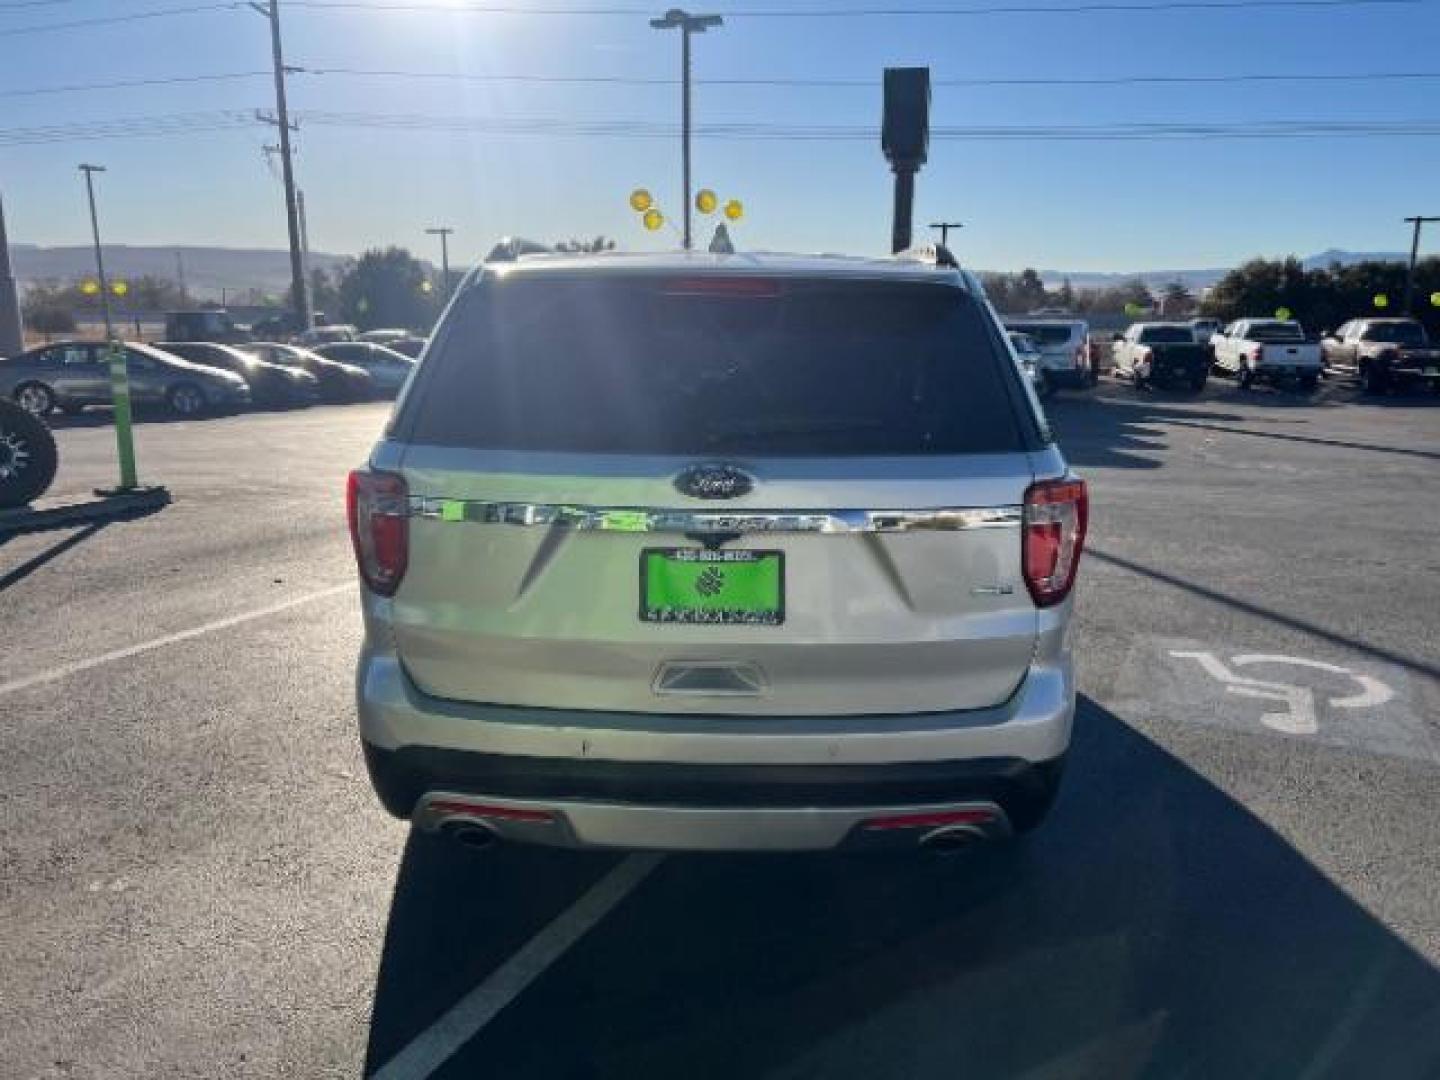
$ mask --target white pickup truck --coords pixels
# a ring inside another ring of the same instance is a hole
[[[1243,389],[1258,381],[1275,383],[1294,381],[1304,390],[1313,390],[1318,384],[1322,369],[1321,349],[1318,343],[1308,341],[1299,322],[1274,319],[1243,319],[1231,323],[1210,338],[1215,364],[1220,369],[1234,374]]]

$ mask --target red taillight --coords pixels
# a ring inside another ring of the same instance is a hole
[[[674,278],[665,281],[663,287],[664,294],[681,296],[698,295],[713,295],[752,298],[773,298],[780,295],[780,284],[775,279],[738,275],[717,275],[683,278]]]
[[[405,575],[408,559],[408,490],[404,478],[391,473],[357,470],[350,473],[347,485],[347,513],[352,541],[360,574],[368,587],[382,596],[392,596]]]
[[[1256,346],[1253,352],[1252,357],[1253,361],[1258,364],[1263,361],[1264,355],[1264,350],[1263,346]]]
[[[1023,534],[1023,572],[1027,587],[1035,603],[1041,607],[1051,606],[1064,600],[1072,588],[1088,525],[1088,496],[1085,482],[1077,479],[1040,481],[1029,488],[1025,496]]]

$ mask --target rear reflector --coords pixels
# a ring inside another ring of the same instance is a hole
[[[1076,479],[1040,481],[1028,489],[1025,495],[1022,561],[1024,578],[1033,600],[1040,607],[1051,606],[1064,600],[1071,590],[1084,544],[1088,521],[1088,493],[1084,481]]]
[[[441,800],[428,803],[425,808],[428,813],[438,816],[461,816],[482,819],[537,823],[550,823],[555,820],[554,815],[548,811],[537,809],[508,807],[458,801]]]
[[[966,824],[982,825],[997,820],[998,814],[992,809],[972,808],[963,810],[927,812],[876,818],[863,822],[861,828],[872,831],[917,828],[930,828]]]
[[[670,279],[664,282],[662,290],[666,295],[713,295],[754,298],[772,298],[780,295],[780,285],[775,279],[746,276],[717,276]]]

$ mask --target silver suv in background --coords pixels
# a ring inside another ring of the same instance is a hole
[[[1031,338],[1040,352],[1040,364],[1047,385],[1051,387],[1086,388],[1093,386],[1097,380],[1097,371],[1091,355],[1089,324],[1082,320],[1015,318],[1007,318],[1004,323],[1007,330],[1024,334]]]
[[[462,285],[367,465],[350,475],[347,500],[367,628],[356,675],[360,733],[375,791],[392,814],[480,843],[501,839],[567,846],[679,850],[784,850],[956,845],[1034,828],[1054,798],[1069,743],[1075,695],[1069,637],[1071,591],[1086,532],[1087,494],[1053,442],[976,277],[958,269],[902,259],[607,255],[530,257],[484,266]]]

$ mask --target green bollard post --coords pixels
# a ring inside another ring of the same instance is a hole
[[[131,402],[125,349],[112,337],[109,343],[109,364],[120,475],[119,491],[132,491],[138,487],[133,439]]]

